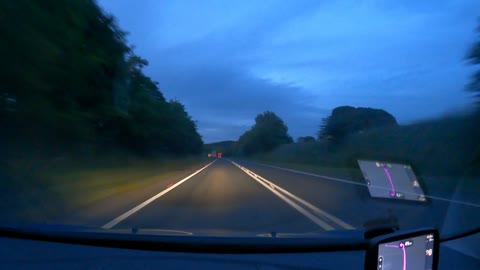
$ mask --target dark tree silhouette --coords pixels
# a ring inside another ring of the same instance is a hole
[[[322,121],[321,128],[318,134],[319,139],[329,139],[335,142],[341,142],[347,135],[366,131],[377,127],[394,126],[398,125],[396,120],[392,115],[385,111],[380,109],[366,108],[356,108],[348,106],[342,106],[334,109],[329,117],[323,119]]]
[[[248,131],[241,135],[236,144],[237,152],[247,155],[251,155],[251,154],[269,151],[282,144],[292,143],[293,139],[288,134],[288,129],[284,122],[273,112],[268,111],[256,116],[254,126]]]
[[[196,153],[201,151],[203,143],[194,122],[179,102],[166,101],[157,84],[142,72],[142,68],[148,64],[147,60],[133,54],[126,42],[126,33],[120,30],[112,16],[104,13],[94,0],[48,1],[17,0],[0,2],[0,34],[3,40],[0,44],[4,63],[1,68],[0,93],[0,125],[2,141],[9,143],[33,144],[37,147],[44,145],[47,150],[56,147],[59,152],[74,146],[102,149],[106,147],[122,148],[140,153]]]

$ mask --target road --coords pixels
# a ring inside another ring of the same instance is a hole
[[[335,230],[363,229],[367,226],[378,226],[387,221],[382,219],[397,220],[400,228],[407,229],[422,226],[442,227],[449,205],[447,201],[439,200],[432,200],[428,203],[407,202],[370,198],[365,186],[339,179],[309,175],[246,161],[232,161],[224,158],[217,159],[194,171],[180,173],[177,177],[142,190],[134,191],[130,194],[100,202],[90,209],[84,209],[59,222],[93,226],[108,229],[129,229],[133,228],[184,231],[199,234],[216,234],[245,233],[252,234],[276,233],[293,234],[314,233]],[[462,206],[473,219],[478,219],[478,208],[470,206]]]

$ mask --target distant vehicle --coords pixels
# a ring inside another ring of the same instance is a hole
[[[218,152],[217,154],[217,158],[222,158],[222,152]]]

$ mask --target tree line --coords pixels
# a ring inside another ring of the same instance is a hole
[[[341,106],[332,110],[332,114],[322,120],[317,139],[319,141],[326,141],[334,143],[341,143],[348,136],[357,133],[365,132],[376,128],[398,126],[396,119],[392,115],[385,111],[380,109],[366,108],[356,108],[348,106]],[[234,153],[247,156],[270,151],[283,144],[293,143],[293,139],[288,133],[288,128],[282,119],[273,112],[267,111],[256,116],[254,125],[239,137],[238,141],[233,144],[234,150],[227,150]],[[311,143],[317,140],[312,136],[302,136],[297,139],[297,143]]]
[[[143,73],[143,69],[149,62],[134,54],[126,39],[127,34],[118,27],[113,16],[107,14],[92,0],[53,1],[45,0],[17,0],[13,1],[2,1],[0,5],[0,25],[2,60],[0,86],[0,122],[2,141],[8,144],[24,144],[39,148],[43,146],[60,151],[76,148],[98,150],[119,148],[141,154],[164,153],[185,154],[201,152],[203,142],[195,123],[179,101],[167,101],[159,89],[157,83]]]

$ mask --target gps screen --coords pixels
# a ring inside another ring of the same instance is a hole
[[[374,197],[410,200],[424,202],[426,201],[424,193],[420,186],[416,176],[410,165],[392,163],[380,161],[374,161],[358,160],[359,165],[368,186],[370,196]]]
[[[397,270],[422,269],[429,270],[433,268],[434,244],[434,234],[428,234],[420,236],[393,242],[379,244],[378,249],[378,259],[377,270]]]

